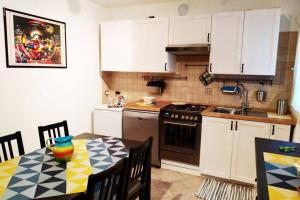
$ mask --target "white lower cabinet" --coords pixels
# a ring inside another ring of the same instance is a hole
[[[291,127],[290,125],[274,124],[271,124],[270,131],[271,135],[270,133],[270,139],[285,141],[289,141],[290,137]]]
[[[200,159],[201,157],[200,165],[202,174],[239,181],[252,184],[255,183],[256,174],[255,147],[255,139],[256,137],[289,141],[291,125],[281,125],[250,121],[227,119],[222,118],[206,117],[204,115],[202,123],[201,152]]]
[[[231,120],[223,119],[219,118],[203,117],[202,124],[201,153],[200,160],[201,158],[200,164],[202,173],[223,178],[230,178],[231,157],[232,153],[232,142],[233,136],[231,128]]]
[[[264,138],[269,138],[269,124],[265,123],[258,122],[246,121],[239,120],[235,122],[235,127],[234,129],[232,161],[231,170],[231,179],[248,183],[255,183],[256,171],[255,148],[255,137]]]
[[[106,105],[102,105],[96,107],[93,113],[93,133],[102,135],[115,137],[120,138],[122,138],[122,108],[109,108],[108,109]]]

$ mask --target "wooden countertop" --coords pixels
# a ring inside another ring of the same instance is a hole
[[[297,123],[297,119],[291,113],[290,115],[290,119],[286,118],[277,118],[276,115],[265,117],[254,116],[236,115],[222,113],[218,113],[212,112],[215,107],[216,106],[207,106],[209,107],[202,112],[202,116],[214,117],[221,118],[233,119],[240,120],[254,121],[261,122],[277,124],[290,125],[296,125]],[[144,101],[138,101],[124,104],[124,109],[140,110],[156,112],[160,112],[161,108],[171,104],[172,101],[165,101],[159,100],[161,101],[157,101],[152,105],[147,105],[142,102]],[[253,109],[257,111],[261,111],[263,110],[259,110]],[[225,107],[227,106],[222,106]]]
[[[213,111],[215,107],[209,107],[202,112],[202,116],[214,117],[221,118],[233,119],[240,120],[254,121],[261,122],[278,124],[291,125],[296,125],[297,123],[297,122],[296,118],[292,115],[290,115],[291,119],[274,118],[270,117],[264,117],[252,116],[236,115],[221,113],[211,112]],[[258,109],[257,111],[259,111]]]
[[[151,105],[147,105],[142,102],[144,101],[138,101],[136,102],[127,103],[122,107],[125,109],[140,110],[156,112],[160,112],[160,110],[161,108],[166,106],[170,104],[172,102],[168,101],[155,101],[155,103]]]

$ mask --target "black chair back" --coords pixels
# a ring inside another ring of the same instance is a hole
[[[150,184],[151,172],[151,152],[152,142],[153,138],[151,136],[145,143],[140,146],[135,148],[131,148],[129,152],[129,158],[128,165],[125,178],[124,191],[124,195],[127,196],[127,199],[134,199],[137,197],[142,195],[147,196],[147,194],[142,194],[143,191],[145,191],[145,187],[149,187],[151,186],[146,184]],[[148,198],[144,198],[142,199],[146,199]]]
[[[64,121],[57,123],[52,124],[44,126],[39,126],[38,128],[39,132],[39,136],[41,148],[43,148],[47,145],[45,143],[46,141],[46,137],[44,136],[47,136],[47,138],[54,138],[66,136],[69,136],[69,134],[67,122],[65,119]],[[53,143],[53,142],[51,139],[50,142],[51,146]],[[61,133],[61,129],[63,129],[64,134]]]
[[[16,133],[0,137],[0,142],[2,149],[3,154],[3,158],[2,159],[0,155],[0,162],[6,161],[15,157],[15,155],[12,148],[12,144],[11,142],[16,139],[18,147],[18,151],[19,155],[23,155],[24,153],[24,148],[21,133],[20,131],[16,132]],[[8,149],[5,147],[8,146]]]
[[[125,167],[126,163],[124,159],[122,160],[121,160],[112,167],[104,171],[94,175],[93,174],[89,176],[86,197],[82,199],[92,200],[96,199],[101,200],[121,200],[123,199],[122,195],[124,180]]]

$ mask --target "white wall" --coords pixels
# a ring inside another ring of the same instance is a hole
[[[291,31],[298,30],[295,20],[297,18],[299,24],[300,22],[300,0],[174,0],[169,2],[140,5],[123,7],[111,8],[109,12],[109,19],[113,20],[120,19],[128,19],[143,18],[148,16],[153,15],[157,17],[164,16],[173,16],[178,15],[178,8],[181,3],[189,3],[190,9],[188,15],[191,15],[205,13],[212,13],[217,12],[238,10],[251,9],[257,9],[277,7],[281,7],[283,15],[282,18],[281,31]],[[284,14],[292,16],[291,20],[287,19]]]
[[[2,12],[2,7],[13,9],[61,21],[66,22],[67,32],[67,45],[68,69],[28,69],[6,68],[3,23],[3,17],[0,17],[0,127],[0,136],[20,130],[22,133],[26,152],[39,148],[38,130],[38,126],[56,122],[64,120],[68,120],[70,134],[75,135],[83,132],[87,132],[91,131],[91,113],[95,105],[101,101],[100,96],[101,92],[99,72],[99,25],[104,13],[103,9],[99,5],[87,0],[0,0],[1,14]]]

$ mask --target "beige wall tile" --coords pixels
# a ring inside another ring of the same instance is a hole
[[[142,97],[148,95],[155,96],[160,99],[198,103],[202,103],[218,105],[240,106],[241,102],[240,96],[225,95],[219,90],[223,85],[223,81],[215,81],[206,87],[202,85],[198,78],[201,74],[205,72],[208,64],[209,56],[176,56],[176,74],[187,76],[187,80],[165,79],[166,87],[162,95],[158,95],[148,94],[146,84],[148,83],[141,77],[144,75],[158,75],[162,76],[162,74],[153,74],[117,72],[101,72],[103,92],[108,89],[112,95],[116,90],[121,91],[122,94],[127,96],[128,101],[134,101],[142,99]],[[277,63],[276,74],[272,85],[266,84],[263,89],[267,91],[267,98],[266,102],[257,102],[256,97],[256,92],[260,87],[259,82],[241,82],[245,85],[249,92],[249,99],[250,107],[269,109],[276,109],[276,102],[278,98],[284,98],[290,100],[293,72],[290,70],[294,65],[296,50],[297,32],[280,32]],[[103,94],[103,102],[107,102],[108,98]],[[206,90],[211,90],[211,95],[206,94]],[[227,82],[225,83],[235,85],[235,82]]]

